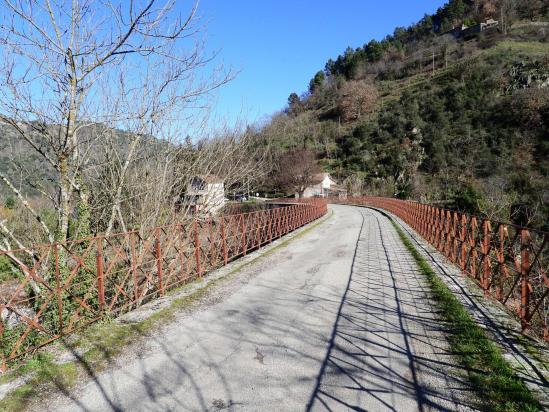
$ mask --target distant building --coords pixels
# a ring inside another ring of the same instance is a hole
[[[485,31],[497,28],[500,22],[490,18],[480,23],[470,26],[463,24],[459,27],[454,28],[442,34],[450,34],[456,38],[470,38],[476,35]]]
[[[303,195],[304,198],[321,197],[332,197],[347,198],[347,190],[341,186],[331,177],[329,173],[321,173],[314,176],[313,183],[304,190]],[[300,197],[298,193],[296,193],[296,197]]]
[[[190,205],[191,210],[195,213],[216,214],[220,209],[224,207],[225,203],[224,183],[222,179],[213,175],[209,175],[205,176],[197,176],[193,177],[187,187],[185,198],[185,203]]]
[[[491,19],[487,19],[486,21],[466,28],[466,29],[462,30],[462,37],[467,38],[475,36],[475,35],[483,32],[490,29],[497,28],[498,26],[498,21]]]
[[[464,24],[462,24],[462,25],[458,27],[454,27],[450,30],[446,31],[447,32],[442,33],[442,35],[449,34],[453,36],[453,37],[457,39],[461,37],[463,31],[467,29],[469,27]]]

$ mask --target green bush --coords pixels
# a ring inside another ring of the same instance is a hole
[[[11,210],[15,208],[16,204],[16,200],[12,197],[9,197],[5,200],[4,204],[5,208],[6,208]]]
[[[8,257],[4,255],[0,255],[0,282],[3,282],[15,278],[16,276],[13,270],[13,266],[11,262]]]
[[[462,187],[455,191],[452,197],[452,207],[460,211],[471,214],[480,214],[484,200],[483,196],[474,188],[470,184]]]

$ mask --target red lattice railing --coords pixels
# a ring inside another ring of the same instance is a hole
[[[327,209],[326,202],[314,202],[290,205],[244,214],[225,216],[144,230],[90,238],[64,243],[38,245],[30,249],[0,251],[0,256],[7,256],[13,263],[14,279],[0,283],[0,370],[5,370],[10,362],[107,315],[113,316],[129,311],[158,296],[164,295],[167,291],[201,276],[324,215]]]
[[[549,279],[547,275],[549,264],[548,250],[549,233],[509,224],[491,221],[483,218],[414,202],[395,199],[375,197],[359,197],[361,198],[333,199],[332,203],[339,203],[370,206],[386,210],[401,218],[446,257],[480,285],[486,295],[496,299],[517,315],[521,322],[523,331],[529,330],[549,341],[548,323],[549,313]]]

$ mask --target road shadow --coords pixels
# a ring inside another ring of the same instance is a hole
[[[124,347],[124,352],[130,352],[129,355],[113,352],[113,348],[101,341],[89,343],[84,355],[79,346],[74,345],[70,340],[63,340],[64,346],[81,372],[80,381],[84,382],[84,386],[76,387],[61,379],[51,381],[65,399],[60,405],[56,404],[52,409],[49,404],[31,405],[31,410],[102,411],[120,412],[130,410],[149,410],[152,404],[159,410],[189,410],[212,411],[220,410],[234,404],[230,387],[227,380],[212,358],[208,363],[208,350],[202,351],[209,368],[209,374],[217,375],[219,398],[208,399],[204,396],[202,388],[196,377],[183,360],[179,351],[170,346],[170,341],[162,329],[158,328],[145,332],[137,325],[129,325],[133,334],[132,343]],[[151,353],[153,347],[155,356],[163,359],[161,365],[168,363],[171,367],[160,370],[147,360]],[[189,388],[183,398],[175,392],[183,385]],[[134,403],[127,393],[136,390]],[[92,397],[82,396],[91,393]]]
[[[198,306],[176,314],[165,327],[144,332],[137,329],[135,341],[147,342],[126,347],[123,355],[112,356],[111,349],[98,342],[93,348],[106,358],[101,368],[73,350],[73,354],[89,378],[83,388],[60,388],[70,403],[65,409],[52,406],[50,410],[118,411],[125,410],[181,410],[204,411],[231,410],[298,410],[302,409],[353,410],[451,410],[460,405],[465,409],[472,404],[465,371],[455,365],[448,351],[441,325],[427,301],[425,291],[408,268],[412,262],[372,215],[363,215],[359,237],[353,250],[342,250],[335,239],[324,255],[312,250],[313,260],[297,275],[286,268],[296,269],[291,250],[282,251],[264,265],[278,268],[270,275],[251,280],[265,269],[258,265],[249,274],[235,280],[231,290],[220,291],[220,284],[205,294]],[[343,253],[347,253],[346,264],[352,264],[352,273],[319,270]],[[360,221],[356,215],[344,230],[356,229]],[[325,278],[339,278],[337,283],[327,283]],[[245,292],[229,298],[245,285]],[[364,247],[371,243],[379,245],[376,249]],[[330,240],[330,232],[323,237]],[[380,273],[368,277],[366,273]]]
[[[362,209],[363,222],[356,244],[352,267],[347,288],[343,296],[325,357],[316,380],[316,384],[305,410],[389,410],[393,411],[412,410],[464,410],[477,409],[479,405],[473,388],[468,381],[468,371],[455,362],[445,338],[446,324],[440,320],[436,309],[429,302],[429,291],[418,272],[412,259],[384,217],[376,212]]]
[[[296,276],[295,261],[291,260],[292,250],[285,249],[230,281],[230,287],[219,284],[207,291],[197,302],[176,312],[166,325],[143,332],[138,324],[130,327],[134,333],[133,343],[123,348],[123,353],[116,353],[103,342],[90,342],[91,346],[83,356],[81,348],[71,348],[72,358],[86,374],[78,387],[68,387],[59,381],[58,388],[63,395],[62,399],[47,405],[33,405],[34,410],[76,411],[171,410],[207,411],[230,410],[268,410],[276,407],[282,410],[300,410],[306,404],[312,380],[324,354],[324,350],[346,280],[344,272],[336,284],[327,284],[320,274],[321,268],[342,254],[341,248],[327,248],[330,252],[318,257],[313,245],[310,253],[316,258]],[[269,267],[277,268],[271,275],[255,277]],[[96,353],[95,358],[102,358],[103,362],[90,361],[89,350]],[[332,273],[323,272],[325,277],[332,278]],[[350,250],[346,254],[350,262]],[[319,228],[319,232],[330,228]]]
[[[532,352],[547,353],[547,349],[535,339],[521,333],[519,321],[510,316],[506,308],[498,309],[502,311],[501,320],[482,302],[485,298],[481,291],[476,292],[474,289],[470,289],[463,279],[456,275],[456,270],[460,275],[459,268],[450,268],[453,264],[435,250],[430,251],[426,245],[418,240],[416,235],[399,219],[391,217],[384,212],[378,210],[378,212],[392,219],[405,231],[408,237],[421,252],[432,267],[447,284],[452,287],[452,291],[473,317],[476,322],[480,324],[507,354],[515,358],[515,362],[520,366],[514,366],[515,371],[520,378],[539,394],[546,407],[549,382],[543,370],[544,366],[543,360],[532,360],[527,354],[528,350],[523,346],[526,341]]]

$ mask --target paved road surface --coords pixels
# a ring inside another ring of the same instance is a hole
[[[227,410],[265,411],[342,410],[397,410],[467,410],[473,397],[465,381],[464,374],[449,355],[442,325],[429,301],[429,293],[425,283],[386,217],[374,210],[333,205],[334,216],[287,247],[274,253],[251,280],[206,309],[190,314],[182,314],[165,330],[151,341],[143,353],[109,371],[101,373],[71,397],[49,403],[50,410],[204,411]],[[252,265],[244,271],[259,270]]]

